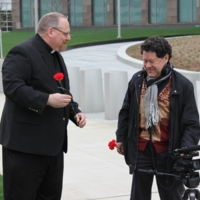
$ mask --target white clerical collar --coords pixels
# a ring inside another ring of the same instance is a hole
[[[51,53],[52,54],[56,51],[54,50],[52,50]]]

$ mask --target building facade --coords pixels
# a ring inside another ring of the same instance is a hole
[[[200,0],[120,0],[120,11],[121,25],[127,25],[131,26],[136,25],[160,25],[183,24],[196,24],[200,23]],[[69,20],[71,27],[83,27],[116,26],[118,23],[118,0],[38,0],[38,8],[39,18],[45,14],[53,11],[60,12],[67,16]],[[13,29],[32,28],[34,27],[34,0],[12,0],[12,13],[13,19],[12,21],[13,25]]]

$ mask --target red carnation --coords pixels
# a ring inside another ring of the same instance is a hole
[[[56,73],[53,77],[57,82],[58,80],[59,86],[60,87],[57,87],[63,91],[63,93],[67,94],[67,90],[62,86],[62,82],[61,81],[63,80],[64,76],[64,74],[60,72]]]
[[[63,80],[64,76],[64,74],[60,72],[56,73],[53,77],[57,82],[58,80],[59,85],[58,88],[62,90],[64,94],[69,94],[66,89],[62,86],[62,82],[61,81]],[[76,122],[78,126],[77,117],[75,113],[75,111],[73,105],[74,104],[71,104],[71,108],[72,108],[74,113],[74,117],[76,121]]]
[[[117,140],[113,140],[109,142],[108,145],[111,150],[112,150],[117,146],[116,141]]]
[[[63,80],[64,76],[64,74],[60,72],[59,72],[54,75],[54,79],[58,81]]]

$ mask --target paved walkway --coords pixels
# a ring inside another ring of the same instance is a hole
[[[109,150],[107,145],[109,141],[115,138],[115,135],[117,120],[109,121],[104,120],[104,113],[97,113],[93,114],[86,114],[88,119],[87,121],[87,125],[84,129],[80,129],[70,124],[69,127],[69,153],[66,155],[65,164],[64,187],[63,200],[67,199],[78,200],[94,200],[99,199],[128,200],[131,186],[131,175],[129,175],[128,168],[125,163],[123,157],[117,154],[115,150],[113,151]],[[119,47],[124,44],[113,44],[111,45],[103,45],[81,48],[67,51],[62,54],[68,67],[79,67],[80,69],[93,68],[101,68],[103,73],[110,71],[128,71],[128,75],[129,79],[136,70],[131,67],[116,60],[116,53]]]
[[[120,156],[114,149],[113,151],[109,150],[107,145],[109,141],[115,138],[115,135],[117,120],[110,121],[104,120],[104,113],[97,113],[93,114],[86,114],[87,118],[87,125],[82,129],[78,128],[71,123],[70,122],[68,127],[69,147],[68,152],[65,156],[64,178],[63,183],[63,193],[62,200],[129,200],[132,176],[129,173],[128,167],[125,163],[123,156]],[[109,71],[124,70],[128,72],[129,79],[138,70],[132,67],[122,63],[116,59],[116,53],[119,47],[127,43],[125,43],[102,45],[90,47],[86,47],[67,51],[62,54],[68,67],[93,68],[101,68],[103,72]],[[157,188],[154,182],[152,193],[152,200],[158,200],[160,199],[157,192]],[[0,113],[3,106],[4,98],[3,94],[0,94]]]

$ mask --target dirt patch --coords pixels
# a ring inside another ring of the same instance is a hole
[[[172,56],[171,60],[170,60],[174,67],[177,68],[187,70],[200,72],[200,36],[186,36],[188,37],[175,38],[167,39],[170,44],[172,47]],[[126,53],[130,56],[137,59],[142,60],[142,56],[140,53],[140,44],[139,44],[131,46],[127,49]]]

